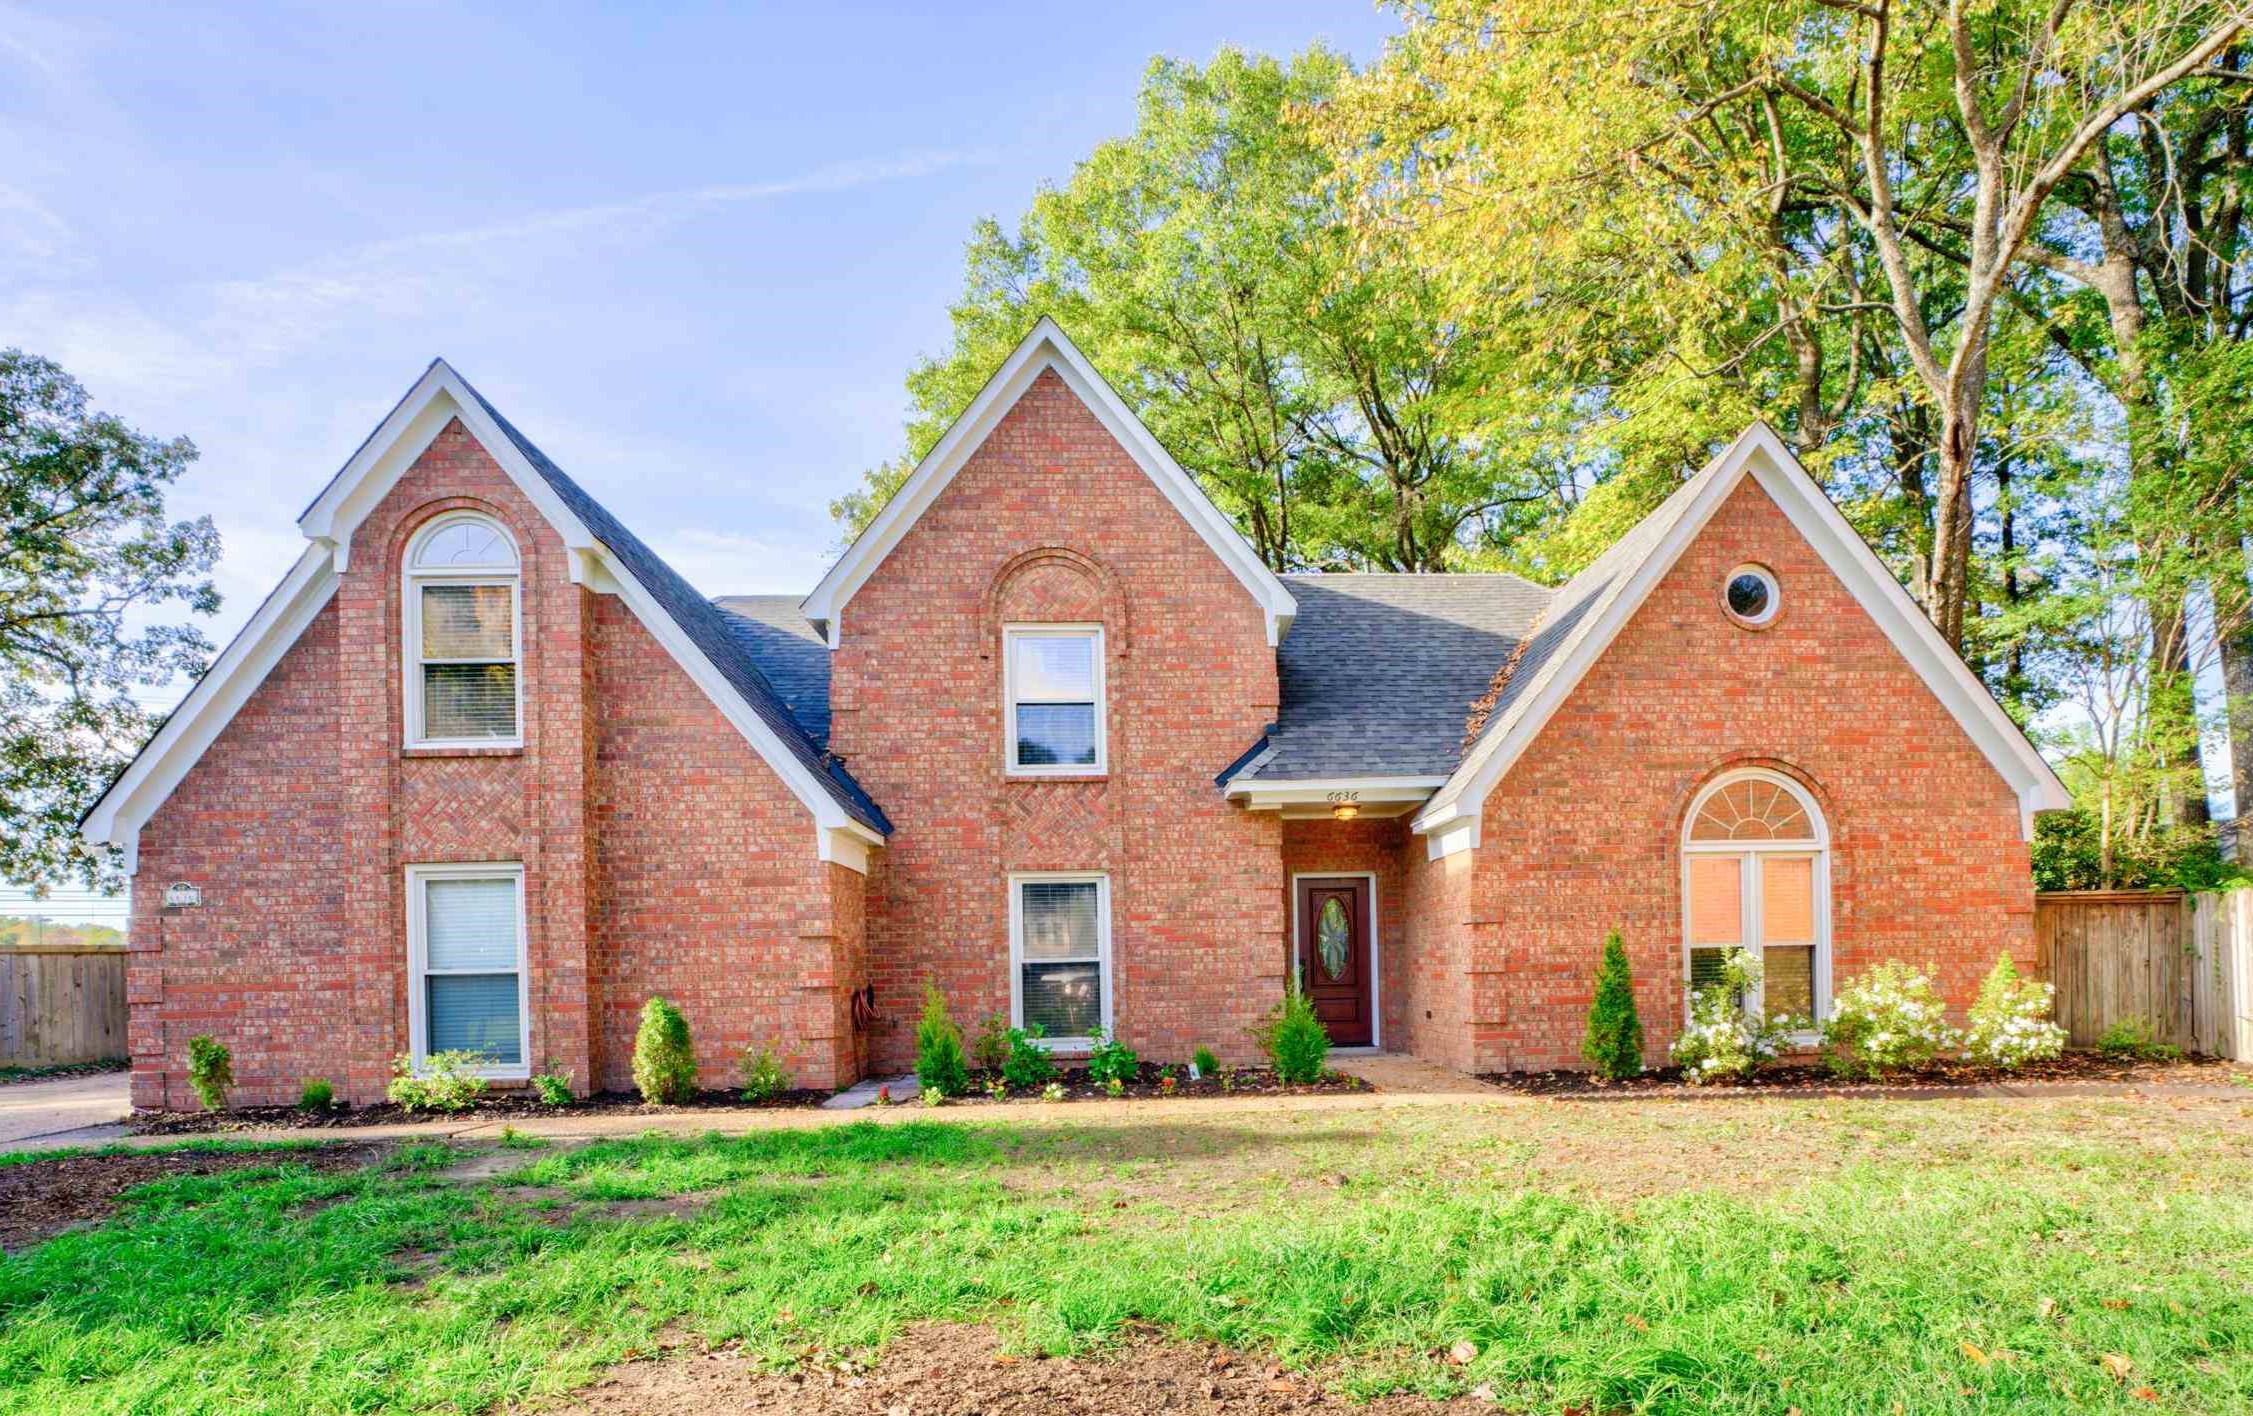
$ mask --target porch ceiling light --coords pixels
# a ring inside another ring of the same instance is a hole
[[[1353,801],[1337,801],[1332,804],[1332,812],[1334,819],[1342,821],[1349,821],[1357,818],[1360,813],[1359,804]]]

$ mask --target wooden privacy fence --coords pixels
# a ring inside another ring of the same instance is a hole
[[[2055,1015],[2075,1046],[2090,1046],[2114,1023],[2141,1018],[2158,1040],[2207,1055],[2253,1061],[2253,891],[2188,894],[2180,890],[2043,892],[2036,897],[2037,966],[2056,989]]]
[[[121,1058],[126,1055],[126,950],[69,946],[35,946],[23,948],[0,948],[0,1066],[43,1067]]]

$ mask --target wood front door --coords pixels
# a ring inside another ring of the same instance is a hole
[[[1357,877],[1302,877],[1296,881],[1296,965],[1299,978],[1335,1046],[1370,1046],[1374,1041],[1370,923],[1370,880]]]

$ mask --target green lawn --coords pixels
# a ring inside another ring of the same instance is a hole
[[[2253,1410],[2253,1108],[2241,1101],[1578,1103],[1223,1113],[1139,1120],[1129,1105],[1073,1125],[915,1119],[722,1139],[641,1139],[535,1152],[508,1183],[443,1179],[449,1152],[416,1147],[382,1170],[316,1177],[279,1155],[271,1168],[146,1185],[117,1220],[0,1261],[0,1411],[481,1410],[519,1396],[569,1389],[670,1330],[743,1345],[777,1362],[880,1341],[907,1321],[936,1317],[987,1320],[1027,1348],[1097,1350],[1132,1321],[1272,1352],[1360,1391],[1494,1389],[1504,1409],[1680,1412],[2229,1411]],[[1428,1354],[1466,1339],[1479,1354],[1460,1370]]]

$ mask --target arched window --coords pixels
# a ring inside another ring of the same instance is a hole
[[[404,628],[406,744],[410,747],[511,746],[521,743],[519,557],[512,539],[496,522],[474,515],[452,515],[435,520],[410,543],[405,561]]]
[[[1730,950],[1741,948],[1761,958],[1764,978],[1758,995],[1746,1005],[1765,1015],[1821,1020],[1828,1007],[1829,967],[1828,831],[1816,803],[1794,780],[1773,771],[1751,770],[1728,774],[1706,787],[1691,804],[1684,833],[1685,969],[1691,995],[1718,980]]]

